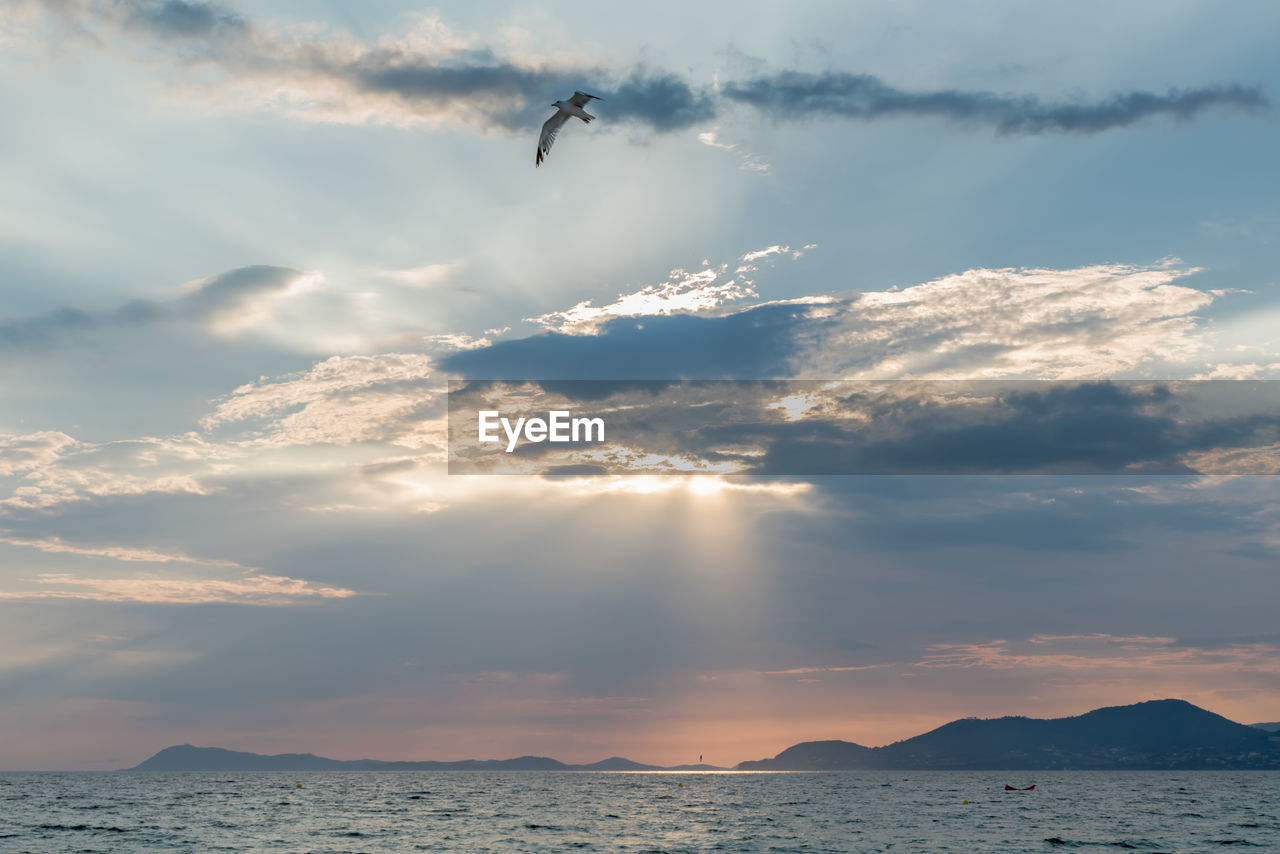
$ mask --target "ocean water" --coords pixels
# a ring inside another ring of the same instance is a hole
[[[1241,849],[1280,852],[1280,772],[848,772],[820,773],[262,772],[162,774],[0,774],[0,852],[325,852],[532,852],[555,851],[659,852],[1032,852],[1065,851],[1217,852]],[[1038,786],[1035,792],[1004,792],[1004,783]]]

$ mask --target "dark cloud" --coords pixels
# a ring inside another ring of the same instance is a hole
[[[583,75],[559,71],[521,68],[500,60],[488,52],[470,52],[447,63],[440,63],[422,55],[395,50],[372,50],[349,62],[335,61],[327,55],[316,54],[311,70],[344,81],[360,91],[395,96],[410,106],[416,105],[444,109],[456,102],[498,96],[517,105],[498,109],[474,107],[478,111],[505,128],[525,127],[553,101],[565,97],[577,88],[584,88]]]
[[[870,120],[900,116],[927,116],[992,127],[1003,133],[1097,133],[1158,115],[1186,120],[1213,106],[1255,110],[1269,105],[1260,88],[1233,83],[1164,92],[1131,91],[1093,102],[1046,102],[1038,96],[947,89],[917,92],[896,88],[874,75],[834,71],[818,74],[788,71],[725,83],[716,94],[666,70],[641,67],[622,77],[599,66],[560,67],[518,64],[484,48],[454,49],[431,54],[382,45],[340,44],[330,41],[283,42],[228,7],[210,2],[125,0],[102,16],[130,31],[143,32],[172,48],[180,59],[217,63],[234,78],[286,78],[295,86],[310,79],[319,84],[310,100],[338,114],[347,109],[366,119],[360,95],[388,97],[407,113],[522,131],[542,121],[551,102],[579,89],[605,98],[598,113],[612,122],[635,125],[659,133],[684,129],[716,118],[720,99],[754,108],[774,118],[832,116]]]
[[[824,477],[808,479],[820,493],[824,513],[792,525],[789,535],[798,538],[831,539],[837,530],[856,529],[858,539],[871,547],[899,553],[958,546],[985,548],[1004,547],[1042,553],[1052,550],[1066,551],[1121,552],[1140,547],[1153,531],[1172,531],[1213,544],[1213,550],[1240,555],[1242,542],[1248,544],[1249,558],[1275,558],[1275,550],[1264,546],[1271,525],[1268,519],[1240,511],[1241,506],[1266,502],[1235,498],[1229,502],[1190,487],[1201,482],[1198,477],[1025,475],[1012,479],[1001,476],[964,476]],[[1271,496],[1280,481],[1252,478],[1251,487]]]
[[[133,300],[115,310],[97,313],[74,307],[66,307],[35,317],[0,321],[0,349],[42,346],[65,340],[68,335],[110,327],[145,325],[170,319],[204,322],[219,314],[236,309],[255,296],[282,290],[302,274],[291,268],[256,265],[229,271],[206,280],[191,292],[169,300]]]
[[[206,280],[196,289],[172,303],[178,312],[184,315],[200,319],[237,307],[257,295],[283,290],[302,274],[291,268],[262,265],[255,265],[232,270]]]
[[[0,321],[0,349],[31,347],[37,347],[48,344],[66,334],[87,330],[95,325],[96,320],[90,313],[74,308],[62,308],[46,314],[28,318]]]
[[[638,71],[601,97],[607,98],[609,118],[641,122],[659,132],[678,130],[707,121],[715,117],[716,109],[712,100],[705,92],[696,91],[676,76],[668,73],[649,73]]]
[[[577,465],[554,466],[541,473],[544,478],[569,477],[575,477],[606,474],[607,470],[603,466],[584,464]]]
[[[1192,473],[1178,458],[1181,453],[1199,449],[1172,415],[1171,394],[1159,385],[1150,391],[1107,383],[1065,384],[1009,392],[971,408],[937,404],[924,397],[880,403],[858,392],[846,399],[845,403],[870,416],[872,429],[849,428],[838,421],[819,420],[807,428],[804,421],[782,423],[758,468],[762,473],[989,474],[1048,472],[1119,473],[1136,466],[1165,473]],[[922,389],[926,396],[953,384],[937,382]],[[712,431],[710,441],[724,441]],[[1152,403],[1167,404],[1152,411]]]
[[[470,379],[563,379],[622,380],[755,378],[788,376],[791,360],[803,347],[800,333],[818,323],[805,306],[763,305],[723,317],[681,315],[615,319],[605,324],[598,335],[578,336],[553,333],[497,343],[491,346],[457,353],[442,361],[442,368]]]
[[[124,4],[126,26],[143,29],[160,36],[186,38],[241,34],[248,30],[248,22],[238,14],[216,4],[200,2],[186,2],[182,0],[165,0],[165,2],[130,2]]]
[[[694,381],[659,389],[618,384],[613,395],[601,396],[599,383],[588,383],[585,394],[563,393],[563,384],[541,383],[542,396],[530,396],[530,383],[514,383],[505,399],[502,385],[451,390],[450,462],[465,474],[472,460],[492,473],[519,473],[526,459],[546,460],[542,467],[597,462],[601,451],[610,455],[609,473],[654,473],[674,459],[695,470],[727,463],[739,473],[778,476],[864,475],[1121,474],[1245,474],[1268,470],[1270,456],[1255,453],[1280,441],[1280,414],[1275,413],[1275,390],[1259,382],[1191,382],[1175,390],[1158,384],[1095,382],[964,382]],[[591,457],[574,456],[585,447],[575,444],[525,443],[508,450],[478,446],[472,411],[497,407],[509,419],[563,408],[574,403],[573,414],[604,419],[609,445],[588,447]]]
[[[551,103],[581,89],[605,99],[610,121],[635,124],[658,133],[679,130],[715,117],[712,98],[671,73],[640,68],[621,78],[599,68],[561,68],[515,64],[486,49],[464,49],[433,56],[392,47],[371,47],[349,52],[319,42],[298,46],[276,42],[237,13],[217,4],[169,0],[159,3],[130,2],[123,7],[123,25],[175,44],[188,59],[195,41],[203,57],[242,75],[280,73],[311,75],[331,83],[344,84],[356,92],[393,97],[412,112],[452,112],[462,119],[480,119],[509,130],[524,130],[545,120]]]
[[[643,391],[655,397],[677,382],[673,380],[602,380],[585,382],[560,380],[538,382],[539,387],[545,392],[560,395],[570,400],[585,401],[602,400],[617,394]]]
[[[376,49],[349,63],[338,63],[317,53],[311,70],[348,82],[360,91],[396,96],[408,105],[426,105],[443,110],[463,100],[476,102],[469,107],[507,130],[525,129],[546,119],[551,103],[581,89],[602,98],[606,104],[595,109],[598,114],[607,114],[611,122],[630,122],[658,132],[679,130],[715,117],[715,107],[710,97],[672,74],[639,70],[617,82],[601,70],[537,68],[514,65],[487,51],[468,51],[443,64],[421,55]],[[510,106],[485,109],[483,100],[498,98]]]
[[[1167,387],[1104,382],[1035,384],[1028,390],[1012,390],[962,407],[930,401],[929,396],[956,384],[925,383],[920,397],[881,403],[856,393],[844,401],[870,421],[823,418],[721,426],[683,435],[709,447],[748,440],[765,442],[766,452],[752,471],[763,474],[1013,474],[1044,473],[1113,474],[1129,473],[1192,474],[1183,457],[1189,453],[1265,445],[1280,439],[1280,416],[1259,413],[1223,418],[1186,417],[1180,410],[1199,395],[1223,392],[1239,401],[1251,397],[1256,383],[1227,384],[1193,383],[1187,395],[1175,395]],[[1258,408],[1266,408],[1273,395],[1255,397]],[[975,383],[979,395],[985,384]]]
[[[908,91],[893,87],[874,75],[831,72],[816,74],[786,71],[769,76],[725,84],[720,91],[724,98],[754,107],[775,118],[831,116],[870,120],[900,116],[939,117],[963,123],[992,126],[1000,133],[1038,134],[1051,132],[1094,133],[1127,125],[1158,115],[1187,120],[1206,108],[1218,106],[1255,110],[1269,105],[1259,86],[1248,87],[1235,83],[1159,93],[1138,91],[1116,94],[1107,99],[1090,103],[1047,103],[1033,95],[1008,95],[960,90]]]

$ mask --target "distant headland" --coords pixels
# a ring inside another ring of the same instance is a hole
[[[166,748],[133,768],[121,770],[144,772],[177,772],[200,771],[232,772],[247,771],[463,771],[486,770],[513,771],[721,771],[730,769],[712,765],[698,764],[665,767],[640,763],[621,757],[613,757],[589,764],[567,764],[552,758],[531,755],[507,759],[436,761],[337,760],[308,753],[267,755],[208,747],[197,747],[188,744]]]
[[[1053,719],[1018,717],[956,720],[927,733],[882,747],[869,748],[845,741],[808,742],[795,745],[772,758],[738,763],[737,770],[1109,770],[1280,769],[1280,737],[1262,728],[1240,724],[1182,700],[1170,699],[1097,709],[1078,716]]]
[[[588,764],[567,764],[548,757],[530,756],[497,760],[426,761],[336,760],[308,753],[268,755],[189,745],[168,747],[126,772],[357,771],[724,771],[957,770],[1198,770],[1280,769],[1280,737],[1274,724],[1243,725],[1182,700],[1168,699],[1093,710],[1079,716],[1051,719],[1016,717],[958,719],[926,733],[885,746],[872,748],[841,740],[801,742],[771,758],[740,762],[732,769],[706,764],[658,766],[615,757]]]

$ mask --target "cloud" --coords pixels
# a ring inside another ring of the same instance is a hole
[[[749,382],[646,382],[622,381],[494,383],[475,381],[451,391],[451,471],[495,473],[564,472],[575,466],[598,466],[611,475],[694,471],[781,476],[868,474],[915,475],[952,474],[1251,474],[1273,470],[1280,427],[1273,394],[1261,384],[1064,382],[1057,383],[806,381],[773,380]],[[562,410],[601,419],[607,436],[603,443],[526,443],[513,449],[478,443],[474,412],[495,408],[511,420]],[[1254,454],[1227,459],[1223,451],[1248,448]],[[1270,468],[1250,468],[1254,455],[1269,461]],[[1213,460],[1215,469],[1192,468],[1200,460]]]
[[[248,22],[238,14],[209,2],[186,2],[182,0],[163,0],[159,2],[137,2],[133,0],[116,0],[126,25],[149,31],[160,35],[183,38],[221,38],[246,32],[248,28]]]
[[[440,366],[467,377],[567,379],[594,379],[838,377],[852,379],[1021,377],[1039,379],[1103,377],[1162,363],[1184,362],[1205,350],[1196,315],[1222,292],[1199,290],[1175,283],[1199,270],[1163,262],[1155,266],[1100,265],[1068,269],[975,269],[905,288],[762,302],[725,313],[722,302],[747,298],[750,279],[712,280],[709,267],[695,278],[681,273],[672,284],[648,287],[600,308],[587,303],[532,319],[556,332],[503,342],[446,357]],[[779,247],[776,256],[796,251]],[[747,255],[739,272],[751,266]]]
[[[76,333],[116,329],[177,320],[192,322],[216,332],[231,334],[253,325],[269,313],[271,303],[312,283],[314,275],[283,267],[255,265],[236,269],[187,284],[180,295],[162,300],[134,300],[111,311],[93,312],[73,307],[65,307],[44,315],[0,322],[0,348],[28,349],[34,346],[53,345]]]
[[[794,260],[815,248],[817,244],[807,244],[802,249],[792,250],[790,246],[775,245],[744,254],[731,274],[727,263],[714,268],[706,261],[702,270],[692,273],[680,268],[671,271],[667,283],[648,285],[635,292],[620,295],[613,303],[603,306],[594,306],[591,300],[585,300],[566,310],[552,312],[523,320],[566,335],[597,335],[610,319],[628,317],[662,317],[680,314],[708,314],[723,305],[759,295],[752,287],[755,282],[746,275],[759,270],[757,262],[772,256],[789,257]]]
[[[453,283],[453,279],[462,265],[456,262],[425,265],[413,268],[381,271],[380,275],[384,278],[412,288],[428,289],[442,287],[456,287]]]
[[[450,284],[459,264],[430,264],[406,270],[379,271],[373,275],[406,287],[384,287],[380,290],[330,282],[323,273],[272,265],[250,265],[185,283],[172,296],[133,300],[112,310],[92,311],[70,307],[43,315],[0,322],[0,349],[36,350],[163,324],[187,324],[223,340],[253,339],[286,350],[305,353],[362,352],[393,346],[443,351],[488,345],[488,338],[437,332],[420,320],[418,290],[444,286],[464,292],[467,287]]]
[[[534,377],[549,379],[757,378],[785,374],[803,346],[795,334],[807,309],[784,305],[762,305],[722,317],[682,314],[608,318],[596,335],[552,333],[495,343],[491,346],[453,354],[441,360],[442,369],[462,376],[507,379]]]
[[[69,542],[59,536],[29,536],[0,531],[0,544],[36,549],[47,554],[99,558],[130,563],[166,564],[175,563],[221,570],[240,570],[242,577],[232,579],[164,577],[153,575],[139,577],[103,578],[84,577],[64,572],[41,573],[27,582],[37,585],[34,589],[0,591],[0,600],[71,599],[106,602],[175,603],[182,604],[229,603],[260,605],[282,605],[317,599],[347,598],[357,595],[355,591],[335,586],[315,586],[304,580],[269,574],[230,560],[198,558],[179,552],[127,545],[92,545]]]
[[[718,127],[710,131],[703,132],[698,135],[698,141],[709,147],[736,153],[740,160],[740,169],[759,174],[765,174],[769,173],[771,166],[757,155],[742,149],[738,143],[722,143],[718,137],[719,129]]]
[[[640,67],[621,75],[593,63],[562,64],[502,57],[468,37],[453,32],[436,18],[422,15],[416,28],[404,36],[366,43],[343,36],[319,37],[313,27],[302,36],[275,30],[216,3],[126,0],[104,6],[80,2],[45,5],[62,26],[87,31],[99,42],[109,42],[117,33],[140,39],[161,55],[190,68],[215,68],[221,79],[190,85],[218,97],[235,93],[256,106],[272,102],[283,103],[291,116],[313,120],[348,123],[373,122],[403,126],[443,122],[485,129],[525,130],[544,121],[551,101],[584,86],[608,101],[611,121],[660,133],[679,130],[707,120],[715,114],[711,98],[672,73]]]
[[[31,434],[0,436],[0,476],[19,474],[35,470],[56,460],[60,454],[78,444],[73,437],[58,431],[44,431]]]
[[[358,595],[356,591],[341,587],[315,586],[304,580],[282,576],[261,574],[247,574],[240,579],[108,578],[85,578],[66,573],[41,573],[31,581],[40,587],[29,591],[0,591],[0,600],[71,599],[104,602],[132,602],[154,604],[203,604],[222,603],[267,606],[280,606],[321,599],[343,599]]]
[[[471,349],[439,357],[416,351],[325,358],[306,370],[247,383],[215,400],[200,424],[204,433],[90,444],[53,432],[0,439],[11,451],[0,456],[16,480],[0,505],[9,514],[103,498],[182,493],[208,497],[261,470],[303,471],[287,448],[347,447],[308,457],[307,465],[330,491],[305,506],[405,505],[440,508],[443,495],[427,470],[378,474],[360,467],[390,458],[433,467],[445,458],[444,390],[446,376],[564,379],[742,378],[824,376],[871,377],[1085,377],[1139,369],[1195,355],[1202,347],[1196,313],[1216,296],[1178,283],[1195,270],[1167,263],[1145,268],[1116,265],[1060,270],[973,270],[907,288],[760,302],[750,278],[758,265],[806,252],[778,243],[694,273],[676,271],[667,283],[646,286],[599,307],[587,302],[533,320],[557,331],[491,344],[484,339],[448,342]],[[787,421],[784,410],[763,409],[758,428],[687,434],[661,451],[700,470],[784,471],[803,449],[850,446],[842,421]],[[986,410],[985,420],[957,420],[960,410],[921,409],[892,437],[903,460],[932,446],[935,458],[1005,440],[1032,453],[1073,418],[1073,404],[1032,410],[1031,399],[1009,398]],[[197,281],[176,297],[131,309],[136,316],[225,321],[261,310],[308,276],[285,267],[249,267]],[[1194,447],[1236,446],[1267,425],[1237,422],[1200,435],[1174,429],[1163,446],[1117,450],[1114,466],[1160,453],[1172,460]],[[1164,425],[1136,399],[1107,411],[1131,424]],[[607,470],[618,461],[577,460],[565,474]],[[542,472],[558,462],[528,458]]]
[[[728,264],[691,274],[677,269],[668,285],[648,286],[600,307],[587,302],[531,320],[556,332],[476,348],[441,359],[441,369],[467,377],[540,380],[543,393],[592,402],[592,415],[606,415],[611,426],[609,446],[595,449],[527,445],[494,470],[547,472],[700,471],[766,474],[1080,472],[1237,473],[1271,471],[1276,465],[1277,426],[1263,390],[1223,384],[1127,385],[1122,383],[965,385],[947,381],[1007,378],[1066,381],[1154,371],[1188,374],[1187,363],[1207,348],[1196,314],[1223,292],[1196,290],[1177,281],[1198,271],[1171,260],[1150,266],[1101,265],[1071,269],[974,269],[906,288],[726,307],[725,299],[745,300],[753,294],[744,275],[763,259],[795,256],[804,251],[777,245],[743,255],[733,275]],[[731,386],[635,387],[637,379],[774,379],[835,375],[861,381],[912,380],[875,389],[856,384],[782,383]],[[598,380],[575,388],[557,380]]]
[[[251,324],[255,316],[266,313],[265,303],[272,297],[283,296],[308,284],[308,275],[290,268],[262,265],[255,265],[236,269],[214,276],[189,283],[183,287],[184,295],[170,302],[152,304],[152,313],[157,316],[169,313],[192,319],[215,328],[234,330]]]
[[[444,443],[443,380],[436,375],[431,358],[423,354],[390,353],[373,356],[331,357],[312,366],[309,370],[243,385],[216,402],[212,411],[200,421],[205,430],[240,422],[263,424],[256,441],[271,445],[349,444],[359,442],[386,442],[422,450],[442,450]]]
[[[1034,95],[1008,95],[958,90],[910,91],[895,88],[874,75],[833,72],[819,74],[785,71],[776,74],[722,85],[719,93],[728,100],[753,107],[776,119],[815,117],[840,117],[867,121],[904,116],[940,118],[964,124],[990,127],[1003,134],[1096,133],[1133,124],[1155,116],[1187,121],[1208,108],[1223,107],[1253,112],[1270,105],[1259,86],[1248,87],[1235,83],[1187,89],[1171,89],[1163,94],[1146,91],[1124,92],[1096,102],[1047,103]]]
[[[775,244],[760,250],[749,252],[743,255],[740,260],[744,265],[749,264],[770,256],[791,253],[794,258],[800,257],[804,251],[816,248],[816,244],[807,244],[800,250],[793,251],[790,246]],[[738,269],[757,269],[754,267],[741,267]]]
[[[1199,270],[1163,263],[1155,266],[1099,265],[1068,269],[974,269],[906,288],[864,292],[834,305],[813,308],[805,337],[811,340],[801,368],[809,375],[868,379],[1020,377],[1045,379],[1113,376],[1152,363],[1188,360],[1204,348],[1194,314],[1209,305],[1220,292],[1198,290],[1173,283]]]
[[[965,644],[934,644],[917,663],[917,667],[932,669],[956,668],[994,670],[1122,671],[1146,671],[1169,675],[1182,671],[1225,672],[1250,672],[1260,674],[1280,674],[1280,647],[1270,643],[1235,643],[1212,647],[1178,643],[1174,638],[1114,636],[1104,633],[1058,636],[1038,635],[1017,643],[1002,640]]]
[[[824,673],[834,673],[857,672],[868,670],[882,669],[895,666],[891,663],[879,663],[881,664],[834,666],[819,666],[797,667],[779,670],[769,670],[759,671],[764,675],[800,675]]]
[[[91,328],[96,324],[96,320],[90,313],[75,308],[65,307],[46,314],[30,318],[0,321],[0,349],[24,349],[46,345],[66,334],[71,334]]]
[[[715,109],[709,96],[705,93],[695,91],[685,82],[672,74],[664,72],[651,72],[641,69],[608,92],[609,104],[618,104],[609,108],[610,119],[638,122],[659,132],[677,131],[715,118]]]
[[[912,91],[898,89],[872,74],[832,71],[820,74],[790,71],[701,87],[668,70],[643,66],[621,74],[599,62],[500,55],[471,36],[455,33],[437,18],[424,16],[409,34],[368,43],[345,36],[320,36],[313,27],[301,34],[278,31],[213,2],[121,0],[104,6],[76,0],[44,4],[65,29],[106,44],[118,33],[140,40],[186,69],[217,69],[216,80],[192,74],[186,93],[201,91],[223,104],[229,95],[255,110],[272,103],[297,119],[358,124],[370,122],[406,127],[420,124],[525,132],[544,121],[550,101],[582,87],[604,98],[605,122],[664,134],[715,121],[724,102],[752,108],[776,120],[818,116],[874,120],[904,116],[936,117],[969,125],[989,126],[1005,134],[1097,133],[1161,115],[1185,121],[1214,106],[1256,111],[1269,105],[1260,88],[1233,83],[1157,92],[1126,91],[1098,101],[1048,102],[1033,94],[1009,95],[958,90]],[[743,168],[764,172],[768,167],[754,155],[742,151]],[[713,129],[700,137],[706,145],[732,149],[736,146],[719,142]]]
[[[370,108],[395,123],[413,124],[422,121],[445,120],[524,131],[539,125],[548,115],[547,96],[563,97],[584,85],[583,80],[597,80],[601,84],[588,87],[608,104],[609,121],[636,125],[658,133],[683,129],[714,117],[714,107],[706,94],[697,92],[674,75],[640,69],[619,80],[603,69],[552,69],[519,66],[482,51],[439,60],[396,49],[386,50],[368,49],[346,62],[327,60],[303,64],[301,68],[316,83],[337,84],[340,95],[319,107],[319,114],[327,118],[340,117],[354,108],[356,115],[370,116]]]
[[[0,516],[29,521],[48,511],[71,512],[69,505],[143,501],[147,495],[185,495],[206,499],[263,485],[266,471],[276,478],[298,478],[294,488],[310,493],[297,499],[306,508],[381,506],[390,498],[403,503],[404,481],[418,465],[445,460],[445,381],[427,354],[389,353],[372,356],[330,357],[306,370],[244,384],[214,401],[200,424],[203,432],[90,443],[56,431],[0,437]],[[24,534],[13,533],[14,543],[57,552],[106,555],[104,547],[72,545],[69,541]],[[433,503],[419,497],[408,506],[429,510]],[[323,449],[304,456],[293,452],[295,448]],[[143,550],[151,556],[135,558],[158,560],[159,551]]]
[[[727,302],[758,296],[745,280],[732,276],[726,281],[716,282],[728,269],[723,265],[716,269],[708,268],[693,274],[679,269],[673,271],[667,283],[647,286],[632,294],[621,294],[615,302],[604,306],[594,306],[591,300],[585,300],[566,310],[553,312],[524,320],[567,335],[597,335],[608,320],[619,317],[666,316],[677,314],[688,314],[715,308]]]
[[[99,557],[129,562],[164,563],[175,562],[221,568],[232,568],[256,571],[254,567],[246,567],[233,561],[194,558],[181,553],[129,546],[107,545],[87,545],[71,543],[58,536],[34,537],[17,535],[0,530],[0,544],[33,548],[43,552],[57,554],[72,554],[80,556]]]
[[[850,395],[834,389],[829,408],[818,395],[813,413],[794,420],[779,419],[771,426],[759,422],[739,432],[731,426],[706,431],[705,442],[735,444],[764,439],[765,454],[752,460],[755,472],[776,474],[829,473],[937,474],[1070,473],[1137,473],[1192,474],[1192,454],[1272,444],[1280,431],[1280,418],[1253,413],[1234,417],[1203,416],[1224,403],[1236,407],[1249,400],[1265,410],[1271,402],[1256,389],[1214,385],[1129,384],[1106,383],[1029,385],[1001,389],[950,383],[903,384],[907,387],[884,394],[860,384],[852,385]],[[1253,474],[1258,471],[1238,465],[1222,473]]]
[[[161,438],[150,437],[101,443],[82,442],[60,433],[42,433],[13,437],[0,437],[0,447],[11,446],[18,449],[17,464],[0,473],[21,476],[6,497],[0,498],[0,515],[35,509],[48,509],[73,502],[154,494],[210,495],[215,489],[206,482],[217,466],[239,454],[234,448],[212,444],[191,433]]]

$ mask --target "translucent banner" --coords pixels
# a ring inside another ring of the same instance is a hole
[[[837,475],[1194,474],[1273,474],[1280,470],[1280,383],[1268,381],[822,381],[818,380],[606,381],[468,381],[450,382],[448,425],[449,472],[453,474],[612,475],[692,474],[802,476]]]

